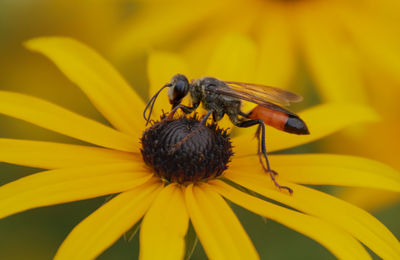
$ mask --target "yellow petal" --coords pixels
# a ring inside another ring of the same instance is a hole
[[[315,216],[333,224],[351,234],[372,250],[379,256],[384,259],[400,259],[400,243],[390,231],[378,220],[367,212],[353,205],[329,195],[316,190],[284,181],[278,177],[278,182],[282,185],[292,188],[294,192],[291,196],[274,188],[268,175],[247,175],[242,172],[231,171],[225,176],[229,179],[239,184],[264,196],[272,199],[308,214]]]
[[[258,57],[258,65],[255,74],[255,78],[257,82],[281,88],[287,88],[290,82],[293,78],[294,68],[295,70],[296,57],[294,54],[294,50],[295,46],[292,45],[293,40],[291,37],[290,27],[282,10],[274,10],[272,5],[269,6],[268,15],[264,19],[265,21],[261,24],[259,33],[260,39],[260,51]]]
[[[203,183],[195,186],[190,185],[186,188],[185,195],[187,209],[195,230],[207,254],[210,259],[259,259],[258,255],[251,241],[234,213],[227,204],[208,184]]]
[[[234,40],[235,36],[242,37],[239,41],[242,41],[243,35],[253,28],[254,24],[259,22],[258,16],[265,11],[255,5],[232,4],[228,1],[225,1],[223,8],[225,12],[220,12],[211,19],[208,19],[207,22],[202,24],[202,28],[197,32],[195,37],[190,37],[189,41],[185,43],[185,47],[181,52],[187,60],[196,76],[196,77],[207,76],[205,69],[210,60],[210,55],[215,51],[216,45],[220,44],[222,39],[230,37]],[[243,49],[242,52],[245,53],[251,52],[255,45],[251,43],[248,50]],[[232,19],[232,14],[241,13],[240,19]],[[230,54],[225,58],[230,59]],[[219,5],[224,0],[218,2]],[[245,57],[245,62],[247,61],[247,57]],[[244,41],[249,42],[248,39]],[[237,34],[243,34],[241,36]]]
[[[315,217],[306,215],[299,212],[282,207],[246,194],[220,181],[212,181],[210,184],[223,196],[229,200],[257,214],[271,219],[303,234],[318,242],[324,246],[334,254],[339,259],[372,259],[361,244],[349,234],[334,226]]]
[[[15,164],[38,168],[49,169],[72,167],[111,163],[126,162],[132,161],[137,162],[141,160],[141,155],[134,153],[130,153],[107,149],[87,146],[58,143],[37,141],[12,139],[0,138],[0,161]]]
[[[327,104],[314,107],[299,113],[299,115],[306,123],[310,131],[311,135],[295,135],[280,131],[270,127],[266,131],[266,141],[267,151],[269,152],[281,150],[305,144],[319,139],[357,123],[372,122],[378,120],[378,115],[370,108],[362,105],[348,104]],[[232,139],[233,143],[236,148],[235,153],[238,155],[244,155],[255,154],[257,151],[258,143],[254,135],[248,135],[244,134]],[[254,127],[254,134],[256,130]]]
[[[324,185],[353,186],[374,188],[400,192],[400,173],[385,164],[359,157],[328,154],[302,154],[298,155],[271,155],[269,159],[272,168],[279,173],[279,177],[287,181],[303,184]],[[230,169],[237,171],[242,171],[251,174],[265,175],[265,171],[262,168],[257,155],[238,158],[231,163]]]
[[[183,38],[189,30],[192,30],[194,26],[208,17],[211,17],[221,4],[220,1],[204,1],[200,2],[194,1],[167,1],[162,3],[151,4],[134,15],[116,32],[117,36],[112,50],[114,55],[118,59],[124,59],[155,46],[163,46],[175,44]]]
[[[188,228],[189,218],[184,201],[183,193],[181,187],[175,184],[171,184],[164,188],[160,193],[151,206],[149,210],[143,219],[140,232],[140,259],[151,259],[149,260],[157,259],[174,260],[183,258],[185,249],[185,236]]]
[[[187,66],[183,60],[178,56],[174,54],[170,53],[162,52],[152,52],[149,57],[147,68],[148,75],[150,86],[149,99],[162,87],[171,80],[174,75],[179,73],[187,76],[190,81],[190,75]],[[160,93],[154,106],[152,119],[159,120],[161,114],[163,109],[164,112],[169,112],[171,108],[167,94],[168,89],[165,89]]]
[[[316,86],[325,101],[332,102],[349,102],[366,103],[367,99],[360,63],[357,50],[353,47],[348,38],[344,37],[342,29],[338,27],[336,19],[329,16],[330,10],[318,10],[303,8],[300,12],[296,12],[297,16],[295,20],[296,29],[299,37],[300,43],[305,55],[305,60],[308,64],[311,70],[312,75],[316,82]]]
[[[50,130],[87,142],[97,145],[124,151],[138,151],[138,139],[117,131],[95,121],[84,117],[51,103],[34,97],[16,93],[4,91],[0,91],[0,113],[20,119]]]
[[[359,188],[357,189],[345,189],[336,193],[336,195],[342,199],[360,207],[370,212],[376,212],[395,205],[399,203],[400,198],[400,194],[397,192],[390,192],[381,190],[377,190],[364,188]]]
[[[359,11],[359,7],[353,8],[349,8],[346,2],[340,3],[335,9],[335,13],[337,21],[343,24],[349,33],[364,57],[365,57],[367,62],[381,68],[385,71],[391,73],[398,80],[400,80],[399,74],[400,70],[400,62],[398,58],[400,54],[400,47],[399,49],[400,40],[398,26],[398,20],[394,21],[390,21],[390,18],[398,17],[395,13],[398,13],[399,8],[395,5],[399,4],[395,1],[391,1],[382,5],[380,1],[373,3],[372,4],[377,4],[382,6],[377,6],[369,7],[368,10]],[[394,13],[393,14],[384,13],[384,14],[378,12],[376,8],[389,8],[389,11]]]
[[[219,42],[217,44],[214,52],[210,59],[209,65],[206,71],[205,75],[218,78],[222,80],[235,81],[250,82],[254,75],[257,54],[256,53],[256,47],[249,37],[238,34],[228,34]]]
[[[118,164],[99,165],[75,168],[68,168],[45,171],[25,177],[0,187],[0,218],[26,210],[38,207],[91,198],[124,191],[142,184],[151,178],[151,174],[143,169],[135,163],[122,163]]]
[[[36,51],[46,56],[54,62],[59,68],[69,79],[80,87],[83,92],[87,95],[94,105],[109,121],[112,125],[123,132],[131,134],[137,137],[140,135],[144,120],[140,116],[144,108],[143,101],[112,66],[103,58],[93,50],[81,43],[70,38],[54,37],[45,37],[33,39],[25,43],[26,47],[32,51]]]
[[[67,259],[94,259],[110,246],[125,232],[137,222],[145,213],[161,189],[161,185],[159,182],[151,181],[132,190],[122,193],[105,204],[76,226],[63,243],[59,249],[55,257],[56,260]]]

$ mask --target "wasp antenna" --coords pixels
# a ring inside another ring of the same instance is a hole
[[[143,112],[143,116],[146,121],[146,126],[147,126],[150,120],[150,119],[153,109],[156,99],[160,93],[164,88],[169,87],[172,85],[170,84],[166,84],[158,90],[148,102]],[[146,112],[150,107],[150,110],[148,115],[146,118]]]

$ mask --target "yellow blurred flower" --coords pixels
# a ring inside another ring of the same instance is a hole
[[[55,63],[64,74],[81,89],[112,126],[110,127],[67,110],[59,106],[31,96],[4,91],[0,91],[0,113],[17,118],[93,145],[79,145],[0,138],[0,161],[49,170],[25,177],[0,187],[0,218],[33,208],[112,194],[119,193],[75,227],[58,250],[55,259],[92,259],[99,255],[142,218],[140,234],[140,258],[145,259],[182,259],[184,255],[185,235],[191,222],[208,256],[215,259],[257,259],[258,255],[251,241],[235,215],[223,197],[257,214],[272,219],[317,241],[340,259],[371,259],[361,242],[383,259],[398,259],[400,255],[400,243],[382,223],[363,210],[322,192],[307,187],[301,184],[357,186],[400,191],[400,178],[397,172],[382,164],[361,158],[327,154],[271,155],[271,162],[279,174],[279,183],[293,188],[294,194],[290,195],[276,189],[262,169],[254,152],[257,142],[252,136],[244,135],[231,139],[236,151],[228,170],[219,178],[183,185],[176,183],[163,183],[143,161],[140,151],[139,139],[145,129],[145,123],[141,116],[144,106],[143,102],[111,65],[92,50],[77,41],[67,38],[37,38],[26,43],[29,49],[42,53]],[[308,123],[312,136],[293,137],[279,131],[271,131],[269,145],[270,151],[277,151],[312,141],[352,124],[353,115],[348,115],[347,110],[351,108],[361,121],[375,120],[376,114],[366,107],[354,105],[324,105],[302,112],[301,116]],[[269,198],[290,208],[269,202],[263,198]],[[157,77],[156,68],[164,68],[155,62],[153,72]],[[320,120],[328,116],[331,121]],[[173,64],[169,64],[169,69],[174,70]],[[243,192],[244,188],[253,192]]]
[[[359,155],[378,160],[392,166],[394,169],[399,170],[400,166],[399,158],[400,154],[398,150],[400,143],[399,132],[400,134],[400,119],[398,115],[393,115],[393,111],[399,111],[400,109],[396,95],[392,94],[392,98],[386,99],[386,103],[399,106],[394,110],[380,110],[383,120],[380,122],[370,126],[362,132],[360,138],[352,138],[352,136],[338,135],[332,138],[330,142],[324,143],[325,148],[335,151],[340,151],[340,146],[344,145],[348,147],[347,152],[352,154]],[[399,204],[400,200],[400,195],[397,193],[371,189],[348,189],[339,191],[338,196],[369,211],[377,211],[386,209]],[[392,86],[388,86],[387,92],[391,92],[397,90]],[[380,106],[375,106],[379,112]]]
[[[250,36],[255,40],[258,51],[256,74],[252,81],[286,88],[296,76],[298,65],[305,64],[315,83],[319,93],[325,101],[338,101],[365,102],[367,98],[365,87],[365,76],[374,71],[374,67],[380,67],[399,77],[400,59],[399,22],[398,15],[400,7],[397,1],[389,0],[382,1],[336,0],[329,1],[303,0],[292,1],[276,0],[183,1],[173,0],[167,1],[159,0],[144,3],[141,14],[133,17],[131,21],[120,27],[114,48],[114,53],[117,57],[126,58],[136,50],[162,47],[182,51],[198,69],[202,67],[214,45],[227,34],[240,32]],[[229,55],[228,50],[224,55]],[[231,39],[232,45],[235,39]]]
[[[0,69],[0,89],[26,93],[32,95],[39,95],[60,104],[69,105],[71,109],[77,109],[91,116],[98,116],[97,112],[85,103],[84,96],[71,87],[72,84],[47,61],[33,58],[25,49],[21,48],[21,42],[33,37],[45,35],[57,35],[78,38],[82,41],[107,54],[104,50],[109,50],[109,41],[104,39],[114,39],[113,34],[115,30],[124,19],[122,2],[126,0],[71,1],[59,0],[37,0],[9,1],[0,1],[0,15],[1,19],[0,34]],[[39,128],[30,127],[8,119],[1,118],[2,133],[33,138],[45,138]],[[58,92],[49,91],[57,87]],[[58,138],[56,134],[52,137]]]
[[[400,140],[399,136],[400,130],[400,115],[399,117],[400,105],[399,101],[400,93],[400,73],[395,73],[395,69],[400,67],[400,65],[390,69],[377,63],[369,63],[365,65],[369,72],[366,78],[365,88],[369,95],[370,104],[380,115],[382,120],[358,131],[355,135],[346,135],[340,134],[331,138],[329,142],[324,143],[324,148],[335,151],[340,151],[343,145],[349,148],[347,150],[348,153],[375,159],[390,165],[397,170],[400,170],[400,153],[398,148],[400,145]],[[370,211],[377,211],[386,209],[399,204],[400,200],[400,194],[370,189],[352,189],[341,191],[340,196],[344,199],[361,207]],[[400,55],[393,52],[389,58],[400,61]],[[386,47],[381,47],[381,52],[390,52]],[[391,40],[386,43],[391,44],[396,41]]]

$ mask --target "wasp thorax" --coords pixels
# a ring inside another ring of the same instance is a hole
[[[165,180],[171,182],[185,183],[194,182],[215,178],[221,175],[223,171],[227,169],[227,165],[230,159],[233,154],[230,140],[226,130],[219,129],[215,123],[206,126],[200,123],[197,117],[182,117],[178,119],[170,120],[163,120],[154,124],[144,132],[141,140],[142,144],[141,152],[144,160],[147,165],[153,168],[156,175]]]

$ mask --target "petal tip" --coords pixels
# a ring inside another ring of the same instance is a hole
[[[23,42],[22,45],[26,48],[32,51],[36,51],[41,49],[42,48],[44,44],[48,44],[49,43],[58,41],[71,42],[76,42],[78,41],[74,39],[69,37],[63,36],[40,36],[42,37],[37,37],[29,39]]]

